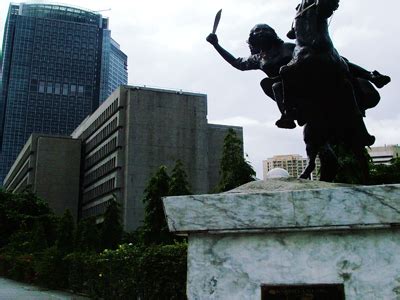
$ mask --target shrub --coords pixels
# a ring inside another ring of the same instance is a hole
[[[70,267],[69,280],[70,286],[73,290],[88,293],[92,298],[113,299],[185,299],[186,277],[186,257],[187,245],[184,243],[178,243],[173,245],[154,245],[147,247],[140,245],[125,244],[120,246],[115,250],[105,250],[99,254],[92,254],[74,253],[69,255],[66,259]]]
[[[36,283],[40,284],[40,285],[55,289],[66,288],[68,287],[68,283],[69,265],[65,263],[63,251],[61,251],[55,246],[48,248],[43,251],[36,254],[35,259]]]

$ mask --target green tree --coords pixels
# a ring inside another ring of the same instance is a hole
[[[75,237],[75,249],[79,251],[86,252],[91,252],[95,251],[95,252],[99,251],[100,247],[100,240],[99,231],[96,224],[95,219],[91,218],[87,218],[80,221],[77,227]]]
[[[332,146],[338,158],[339,167],[334,181],[336,182],[352,184],[367,184],[369,175],[369,163],[370,158],[367,150],[365,149],[359,153],[355,153],[343,145],[339,144]]]
[[[64,213],[59,222],[57,230],[57,236],[56,245],[59,251],[65,254],[67,254],[73,252],[74,248],[74,237],[75,225],[74,220],[70,211],[67,209]]]
[[[371,163],[370,168],[370,184],[374,185],[383,184],[391,184],[400,183],[400,158],[395,158],[391,160],[391,164],[389,165],[375,165]]]
[[[116,200],[112,200],[108,206],[106,211],[104,215],[104,221],[101,228],[100,237],[102,249],[116,249],[121,242],[123,232],[123,228],[121,222],[120,216],[121,214],[119,205]]]
[[[170,178],[167,173],[165,166],[161,166],[155,174],[150,180],[145,190],[145,195],[143,201],[145,208],[145,212],[144,223],[142,229],[143,237],[145,244],[153,244],[168,243],[173,241],[173,237],[169,232],[167,224],[165,219],[162,201],[162,198],[169,195],[170,187]]]
[[[45,224],[46,222],[50,225],[53,214],[46,203],[31,193],[12,194],[8,192],[0,191],[0,248],[9,242],[9,238],[20,230],[29,231],[34,228],[39,220],[45,227],[44,229],[46,232],[51,229]]]
[[[174,169],[172,171],[170,183],[169,194],[171,196],[186,195],[190,195],[191,193],[187,179],[187,176],[184,170],[184,168],[183,163],[179,160],[178,160],[175,165]]]
[[[220,181],[217,187],[217,192],[222,192],[227,191],[249,182],[255,180],[255,171],[249,163],[243,156],[243,143],[237,136],[233,129],[229,129],[229,130],[224,140],[223,150],[220,167]]]

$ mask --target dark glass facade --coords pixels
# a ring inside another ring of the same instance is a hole
[[[0,101],[0,136],[1,140],[0,169],[0,177],[1,183],[15,159],[32,132],[39,133],[63,135],[68,135],[81,123],[83,119],[97,108],[99,104],[100,95],[103,42],[103,33],[108,30],[108,21],[98,14],[75,8],[59,5],[37,4],[11,4],[9,10],[6,22],[3,45],[2,79]]]
[[[115,41],[111,37],[110,30],[105,30],[103,34],[102,70],[101,79],[100,102],[101,103],[106,100],[109,95],[118,87],[122,84],[127,84],[128,75],[127,70],[127,55],[120,50],[120,45]]]

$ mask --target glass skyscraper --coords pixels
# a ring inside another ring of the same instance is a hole
[[[120,50],[120,45],[116,41],[111,38],[110,30],[105,30],[103,34],[103,49],[102,56],[103,54],[102,65],[100,99],[100,103],[106,100],[109,95],[123,82],[127,82],[127,55]]]
[[[31,132],[62,135],[68,135],[81,123],[86,116],[93,112],[110,93],[109,89],[113,76],[111,64],[113,60],[111,36],[108,27],[108,20],[97,13],[77,8],[51,4],[21,3],[23,4],[10,4],[4,32],[3,45],[3,57],[1,70],[0,97],[0,185]],[[116,86],[127,83],[126,63],[118,70],[126,75],[118,78]]]

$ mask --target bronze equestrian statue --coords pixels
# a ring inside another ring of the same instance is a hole
[[[379,88],[390,82],[390,78],[376,71],[370,72],[358,66],[339,56],[329,36],[327,19],[338,7],[338,0],[320,0],[314,1],[304,0],[297,8],[297,13],[292,30],[287,34],[291,38],[296,38],[296,44],[285,43],[280,39],[272,28],[265,24],[256,25],[251,31],[248,39],[251,55],[247,58],[236,58],[219,45],[217,36],[213,33],[206,38],[227,62],[239,70],[252,70],[259,69],[265,72],[268,77],[261,81],[261,85],[265,93],[271,98],[276,101],[282,116],[275,124],[280,128],[295,128],[295,119],[300,126],[304,126],[304,138],[309,164],[300,178],[309,178],[312,171],[315,167],[315,158],[318,153],[321,160],[321,174],[320,179],[326,181],[333,181],[337,171],[337,159],[330,144],[342,143],[350,148],[360,160],[361,169],[366,167],[361,153],[364,147],[374,144],[374,137],[367,132],[363,120],[366,109],[373,107],[378,103],[380,98],[379,94],[370,82]]]

